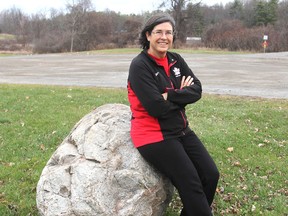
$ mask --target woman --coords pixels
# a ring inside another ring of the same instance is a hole
[[[128,97],[132,113],[131,128],[131,137],[133,143],[143,157],[165,175],[169,178],[178,191],[183,205],[181,215],[196,216],[212,215],[211,210],[211,206],[214,196],[219,176],[219,173],[213,160],[201,142],[195,134],[189,127],[185,112],[185,106],[196,102],[201,98],[202,88],[200,82],[190,69],[184,60],[179,54],[167,51],[172,47],[174,39],[175,20],[167,14],[159,14],[150,18],[143,27],[139,40],[143,50],[138,56],[134,58],[130,65],[128,81]]]

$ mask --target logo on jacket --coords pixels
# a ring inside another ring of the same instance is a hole
[[[175,75],[175,77],[180,77],[181,75],[180,69],[175,67],[173,70],[173,71]]]

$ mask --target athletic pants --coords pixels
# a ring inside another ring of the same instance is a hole
[[[213,160],[201,142],[193,131],[188,134],[180,138],[170,139],[159,142],[146,145],[138,148],[141,155],[158,170],[169,178],[176,189],[177,189],[183,205],[181,216],[208,216],[212,215],[211,208],[219,177],[219,172]]]

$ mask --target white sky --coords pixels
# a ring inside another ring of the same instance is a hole
[[[152,11],[157,9],[157,6],[164,0],[90,0],[93,4],[96,11],[103,11],[107,9],[112,11],[119,12],[122,14],[129,14],[134,13],[136,14],[147,11]],[[0,11],[11,8],[14,6],[21,9],[24,12],[29,14],[31,13],[44,12],[49,11],[50,8],[54,8],[58,10],[65,9],[65,2],[72,2],[72,0],[0,0]],[[233,2],[233,0],[202,0],[202,3],[210,6],[213,5],[222,3],[224,5],[229,2]],[[192,0],[192,3],[195,3],[201,0]]]

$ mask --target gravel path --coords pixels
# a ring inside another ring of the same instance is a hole
[[[126,82],[130,63],[135,54],[85,54],[59,54],[33,55],[2,57],[0,59],[0,83],[35,84],[82,86],[115,87],[121,87],[126,88]],[[288,52],[280,53],[243,54],[231,55],[181,54],[194,72],[202,82],[204,93],[211,93],[236,95],[255,96],[269,98],[288,98]]]

